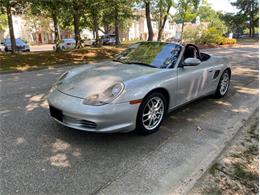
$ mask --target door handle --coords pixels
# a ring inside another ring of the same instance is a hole
[[[207,71],[210,72],[210,73],[214,71],[212,70]]]

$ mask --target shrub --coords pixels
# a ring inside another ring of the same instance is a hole
[[[205,44],[218,43],[222,38],[222,36],[220,32],[214,27],[211,27],[203,31],[202,36],[200,42],[200,43]]]
[[[216,44],[220,45],[235,44],[236,44],[236,39],[232,39],[224,37],[220,37],[217,41]]]
[[[230,39],[222,36],[221,32],[214,27],[211,27],[203,31],[200,44],[216,44],[221,45],[230,44],[234,44],[236,43],[236,39]]]
[[[186,27],[183,33],[183,37],[184,43],[191,43],[203,45],[219,45],[234,44],[236,43],[236,39],[231,39],[224,37],[223,38],[222,31],[221,31],[215,27],[210,27],[206,28],[206,29],[201,26],[197,26],[199,27]]]
[[[199,27],[195,27],[189,26],[191,27],[186,27],[184,30],[183,35],[183,39],[185,43],[191,43],[198,44],[200,40],[202,32],[202,27],[198,26]]]

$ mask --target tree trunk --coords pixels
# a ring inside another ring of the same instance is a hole
[[[74,31],[75,39],[76,43],[75,48],[79,48],[81,45],[80,40],[81,42],[80,37],[79,21],[79,6],[77,1],[73,0],[73,19]]]
[[[148,40],[146,41],[153,41],[153,35],[154,35],[152,26],[151,17],[150,5],[150,1],[148,0],[146,1],[145,2],[145,10],[147,23],[148,33]]]
[[[183,43],[183,39],[182,41],[183,37],[184,26],[185,24],[183,19],[181,29],[181,33],[180,42]]]
[[[79,48],[80,46],[80,37],[79,22],[79,17],[77,13],[75,13],[73,15],[74,32],[75,36],[76,46],[74,47]],[[76,10],[74,11],[76,12]]]
[[[116,4],[115,6],[115,11],[114,15],[115,13],[114,17],[115,15],[114,19],[115,25],[114,23],[115,27],[115,31],[116,39],[116,43],[114,44],[119,45],[119,28],[118,13],[118,8]]]
[[[162,22],[163,18],[162,7],[161,5],[160,8],[159,13],[160,11],[159,16],[159,21],[158,30],[158,34],[157,41],[160,41],[162,33],[161,31],[162,29],[162,24],[163,20]]]
[[[6,8],[7,12],[8,22],[9,27],[9,31],[11,42],[11,47],[12,53],[15,53],[16,49],[16,42],[14,33],[13,24],[12,17],[11,8],[9,4],[8,4]]]
[[[92,10],[92,16],[94,24],[92,25],[94,25],[95,39],[95,44],[96,46],[100,46],[101,42],[100,44],[99,37],[99,31],[98,33],[99,29],[98,24],[97,22],[95,10]]]
[[[100,44],[99,37],[99,32],[97,31],[99,31],[97,26],[96,25],[95,30],[96,44],[98,46],[100,46],[101,42]]]
[[[158,37],[157,40],[160,41],[162,36],[166,21],[167,21],[167,19],[171,6],[168,6],[166,14],[163,19],[163,20],[162,22],[160,18],[160,21],[158,33]]]
[[[250,19],[251,27],[252,31],[251,29],[252,37],[255,37],[255,33],[254,22],[254,12],[253,14],[254,10],[254,0],[252,0],[251,3]]]
[[[58,20],[56,14],[53,14],[52,17],[54,26],[54,30],[55,40],[54,41],[57,49],[58,42],[60,39],[60,37],[58,25]]]

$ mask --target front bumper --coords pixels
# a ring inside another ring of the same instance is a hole
[[[92,106],[83,104],[83,99],[70,96],[65,94],[55,89],[48,95],[47,99],[50,106],[55,109],[62,111],[62,120],[59,118],[55,118],[55,120],[64,125],[73,128],[86,131],[97,132],[128,132],[135,129],[137,113],[139,108],[139,104],[132,105],[127,102],[125,103],[113,104],[113,103],[100,106]]]

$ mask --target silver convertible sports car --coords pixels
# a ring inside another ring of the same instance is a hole
[[[214,94],[218,98],[224,96],[227,92],[230,84],[231,70],[227,61],[223,57],[211,56],[205,53],[200,53],[199,49],[194,45],[190,44],[184,46],[179,44],[159,42],[139,42],[134,44],[116,56],[113,61],[105,61],[94,64],[88,64],[70,70],[61,75],[53,86],[48,96],[48,101],[51,115],[55,120],[64,125],[76,129],[94,132],[126,132],[134,130],[144,134],[148,134],[156,132],[159,128],[166,114],[180,106],[200,97]]]

